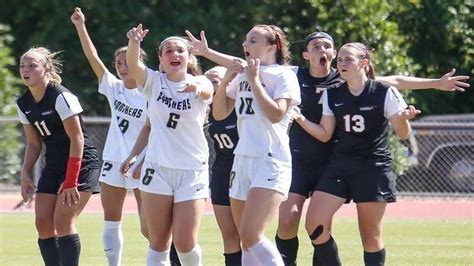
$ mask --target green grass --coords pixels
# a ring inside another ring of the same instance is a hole
[[[474,265],[474,230],[472,221],[455,221],[393,220],[387,219],[384,224],[384,236],[387,252],[387,265]],[[34,214],[16,213],[0,213],[0,265],[43,265],[36,242],[37,236],[34,226]],[[79,220],[78,229],[80,233],[82,244],[81,265],[106,265],[106,260],[103,252],[101,236],[102,226],[102,214],[83,214]],[[338,243],[342,261],[344,265],[363,265],[362,249],[355,219],[336,219],[334,236]],[[145,265],[145,260],[147,249],[147,242],[139,232],[139,223],[137,215],[125,215],[123,227],[125,243],[123,257],[123,265]],[[204,216],[199,241],[203,251],[204,265],[224,265],[222,253],[222,241],[217,225],[213,216]],[[312,248],[305,233],[304,228],[300,228],[300,249],[298,261],[299,265],[311,265]],[[273,240],[275,229],[275,223],[268,231],[268,237]]]

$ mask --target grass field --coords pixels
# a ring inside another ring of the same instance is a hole
[[[472,221],[426,220],[395,220],[387,219],[384,223],[384,236],[387,252],[387,265],[474,265],[474,225]],[[43,265],[36,242],[37,237],[34,225],[34,216],[30,213],[0,213],[0,265]],[[83,214],[79,221],[78,228],[82,242],[81,265],[106,265],[106,260],[103,252],[101,236],[102,226],[102,214]],[[363,265],[362,250],[359,238],[356,219],[341,218],[336,220],[334,236],[338,243],[342,261],[344,265]],[[123,265],[145,265],[147,242],[139,232],[139,223],[136,215],[125,215],[123,227],[125,243],[123,258]],[[213,216],[204,216],[200,234],[200,244],[203,251],[204,265],[224,265],[222,253],[222,244],[220,234]],[[298,260],[298,265],[311,265],[312,248],[305,233],[304,228],[300,228],[300,250]],[[275,223],[268,231],[268,237],[273,240],[275,229]]]

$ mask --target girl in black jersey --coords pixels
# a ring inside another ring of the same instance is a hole
[[[28,87],[28,91],[18,99],[17,103],[19,116],[25,132],[27,142],[21,180],[21,191],[24,201],[28,200],[28,191],[35,189],[30,173],[41,151],[42,143],[46,146],[45,156],[46,160],[45,165],[38,183],[35,207],[35,222],[39,236],[38,243],[45,265],[78,265],[81,246],[75,225],[76,220],[88,201],[92,193],[98,192],[98,183],[99,163],[97,151],[84,129],[80,115],[82,108],[76,96],[67,89],[61,85],[60,68],[60,64],[55,58],[56,53],[51,53],[47,48],[40,47],[29,49],[20,59],[20,74],[24,84]]]
[[[325,92],[322,98],[323,106],[323,115],[319,124],[314,123],[299,115],[295,115],[296,122],[314,137],[324,142],[330,140],[335,129],[338,141],[335,145],[329,164],[312,197],[307,214],[306,227],[315,248],[315,253],[319,263],[323,265],[340,265],[337,246],[330,233],[330,227],[334,214],[346,201],[353,200],[357,205],[359,225],[364,252],[365,265],[383,265],[385,260],[385,251],[381,235],[382,220],[386,204],[395,201],[395,176],[390,167],[391,161],[387,138],[388,122],[392,123],[395,133],[404,140],[409,136],[411,129],[408,120],[413,119],[418,112],[412,105],[408,107],[399,93],[395,88],[374,80],[375,75],[371,60],[371,54],[365,46],[359,43],[349,43],[342,47],[337,58],[338,70],[345,82],[335,86]]]
[[[275,242],[287,266],[296,264],[299,241],[297,235],[304,203],[310,197],[313,190],[323,173],[334,145],[333,140],[325,143],[314,138],[303,128],[297,123],[293,123],[289,131],[292,156],[292,181],[288,198],[280,206],[278,227]],[[332,37],[324,32],[314,32],[305,37],[302,56],[308,63],[308,67],[302,66],[294,67],[300,84],[301,98],[301,113],[305,118],[314,123],[319,123],[322,115],[322,106],[321,97],[326,89],[343,81],[337,69],[331,67],[332,60],[336,57],[336,48]],[[462,82],[467,76],[452,76],[455,72],[451,72],[438,79],[428,79],[412,77],[398,76],[376,77],[376,80],[385,82],[400,89],[417,89],[434,88],[445,91],[463,90],[462,86],[468,88],[469,84]]]
[[[225,266],[236,266],[241,265],[241,250],[240,239],[237,228],[234,222],[230,206],[229,189],[230,174],[232,167],[234,156],[233,152],[238,142],[237,123],[237,117],[234,110],[230,115],[223,120],[216,120],[210,111],[208,125],[208,131],[213,141],[214,150],[216,154],[212,167],[210,183],[211,197],[213,208],[222,237],[224,246]],[[226,72],[226,68],[218,66],[206,71],[204,75],[210,79],[216,91]]]

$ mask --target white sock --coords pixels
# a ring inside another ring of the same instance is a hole
[[[109,266],[121,266],[121,257],[123,245],[123,237],[121,227],[121,221],[104,221],[103,241],[104,247],[104,251],[108,261]]]
[[[250,253],[259,261],[261,265],[268,266],[283,266],[284,263],[280,254],[278,250],[274,244],[271,241],[264,237],[251,247],[249,249]]]
[[[178,251],[177,252],[180,262],[182,266],[202,266],[202,252],[200,247],[197,243],[194,248],[190,251],[186,253],[182,253]]]
[[[243,249],[242,250],[242,259],[241,261],[242,265],[260,265],[260,263],[254,255],[247,250]]]
[[[146,261],[146,265],[149,266],[170,266],[171,264],[169,256],[170,252],[170,250],[165,251],[161,252],[155,251],[150,248],[148,250]]]

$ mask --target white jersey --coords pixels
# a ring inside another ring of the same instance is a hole
[[[296,74],[288,67],[275,64],[267,66],[260,66],[260,79],[267,94],[273,99],[291,99],[290,105],[283,119],[277,123],[273,123],[265,116],[252,91],[245,74],[238,74],[227,87],[227,96],[235,100],[235,109],[238,117],[237,124],[239,137],[239,141],[233,154],[262,158],[268,161],[274,161],[287,164],[291,164],[291,156],[289,146],[289,138],[287,132],[291,115],[290,114],[294,106],[300,103],[300,94],[299,85]]]
[[[117,78],[109,72],[105,71],[99,85],[98,91],[107,97],[111,112],[111,121],[103,153],[103,160],[118,162],[122,162],[129,154],[134,145],[139,133],[146,121],[146,97],[136,89],[129,89],[125,88],[123,81]]]
[[[147,152],[145,161],[156,163],[163,167],[186,170],[203,170],[208,168],[208,163],[209,151],[203,128],[206,116],[206,108],[212,101],[212,96],[207,100],[203,101],[198,98],[195,93],[183,93],[179,91],[185,88],[186,84],[191,83],[196,84],[202,88],[208,87],[212,88],[212,83],[204,76],[194,76],[187,74],[185,80],[178,82],[172,82],[166,78],[166,74],[147,69],[147,79],[143,88],[144,93],[148,100],[148,114],[151,125],[151,130],[149,138]]]

